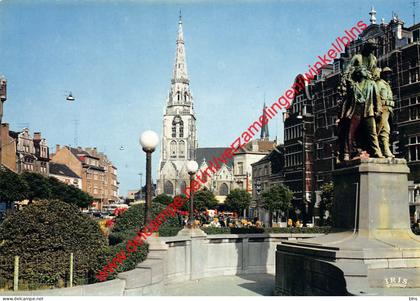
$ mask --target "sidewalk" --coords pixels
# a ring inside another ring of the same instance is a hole
[[[274,289],[274,275],[266,274],[251,274],[249,275],[221,276],[219,277],[206,278],[199,280],[167,285],[164,289],[162,295],[171,296],[272,296]]]

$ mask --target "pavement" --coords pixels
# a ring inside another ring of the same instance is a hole
[[[206,278],[198,280],[166,285],[163,291],[162,295],[167,296],[272,296],[274,291],[275,276],[271,274],[250,274],[248,275],[220,276],[216,277]]]

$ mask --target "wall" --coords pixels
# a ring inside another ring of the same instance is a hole
[[[105,295],[160,295],[165,284],[199,279],[209,277],[227,275],[265,273],[275,274],[275,255],[276,245],[283,240],[292,240],[309,238],[323,235],[318,234],[226,234],[222,235],[196,236],[194,237],[182,236],[156,238],[149,238],[149,253],[147,259],[141,263],[133,270],[118,274],[118,278],[114,280],[90,285],[78,286],[70,288],[30,291],[8,292],[0,292],[0,295]]]
[[[16,172],[17,171],[16,160],[16,144],[15,140],[11,137],[9,135],[9,125],[5,123],[4,122],[1,126],[0,131],[0,135],[3,135],[2,136],[0,140],[2,144],[1,159],[1,163],[6,166],[10,169]]]
[[[80,162],[71,152],[68,148],[64,147],[65,148],[62,148],[57,151],[56,152],[51,159],[51,162],[53,162],[67,165],[68,167],[80,177],[82,177],[82,166]]]

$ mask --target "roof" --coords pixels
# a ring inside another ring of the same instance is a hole
[[[208,147],[204,148],[197,148],[196,151],[196,160],[199,165],[203,162],[203,160],[209,161],[213,159],[213,157],[221,157],[224,152],[226,151],[227,147]],[[229,160],[226,165],[230,167],[232,167],[233,163],[233,160]]]
[[[22,132],[10,131],[9,132],[9,136],[13,138],[18,138],[18,135]]]
[[[77,174],[72,171],[67,165],[58,163],[50,162],[49,167],[49,173],[54,175],[65,176],[75,178],[80,178]]]
[[[83,150],[83,149],[68,147],[72,154],[79,158],[80,155],[90,157],[95,158],[97,158],[91,155],[86,151]],[[78,159],[81,161],[83,160]]]
[[[244,145],[236,154],[249,153],[267,153],[271,152],[274,148],[276,142],[271,140],[266,140],[256,139],[258,140],[253,140]],[[253,143],[257,143],[257,150],[252,151],[253,147]]]
[[[284,146],[280,144],[268,154],[255,163],[251,164],[254,167],[267,162],[271,161],[272,171],[273,174],[277,173],[282,171],[284,166]]]

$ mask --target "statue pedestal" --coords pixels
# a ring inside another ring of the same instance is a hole
[[[334,187],[333,223],[334,227],[333,233],[321,237],[300,242],[284,242],[277,246],[276,257],[276,293],[280,295],[348,295],[387,294],[399,288],[398,294],[414,294],[413,288],[420,288],[420,238],[411,232],[409,222],[407,167],[404,159],[379,159],[369,158],[350,161],[333,173]]]
[[[186,226],[178,232],[177,235],[178,236],[196,237],[206,237],[207,235],[204,231],[200,229],[201,228],[197,226],[189,227],[191,226]]]

